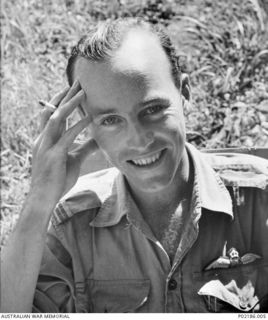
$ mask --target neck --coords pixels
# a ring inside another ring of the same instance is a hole
[[[158,220],[159,219],[169,219],[169,215],[156,214],[159,212],[163,212],[163,208],[167,212],[173,213],[178,205],[181,201],[190,197],[192,188],[192,175],[193,170],[190,170],[190,162],[186,150],[185,150],[182,158],[178,168],[172,182],[164,189],[154,192],[147,192],[131,186],[131,191],[132,195],[144,218],[148,222],[152,219]]]

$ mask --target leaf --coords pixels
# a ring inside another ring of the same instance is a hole
[[[234,16],[235,23],[236,21],[237,27],[239,32],[242,37],[243,39],[245,35],[245,30],[242,22],[240,21],[235,17]]]
[[[183,15],[182,20],[186,20],[191,22],[195,24],[201,28],[202,29],[207,29],[207,26],[198,20],[192,17],[188,16],[184,16]]]
[[[249,0],[252,5],[253,8],[256,13],[258,19],[260,23],[261,29],[261,31],[264,31],[265,28],[263,19],[262,15],[262,11],[260,6],[258,0]]]
[[[256,106],[255,105],[255,109],[256,109],[262,112],[263,113],[268,113],[268,99],[267,99],[265,100],[264,100],[259,104]]]
[[[259,60],[263,58],[265,56],[267,56],[267,63],[268,61],[268,49],[266,49],[261,51],[255,55],[252,61],[253,66],[256,67],[260,61]]]
[[[224,83],[222,87],[222,92],[226,92],[229,91],[230,83],[230,79],[234,70],[234,68],[232,67],[228,67],[224,81]]]

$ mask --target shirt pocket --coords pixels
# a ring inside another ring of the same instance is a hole
[[[91,299],[91,306],[92,312],[97,313],[131,313],[138,312],[141,307],[145,304],[148,299],[150,288],[150,280],[146,279],[137,279],[103,280],[97,280],[89,279],[88,283]]]
[[[268,283],[268,261],[261,261],[224,269],[214,269],[194,274],[194,279],[200,281],[201,285],[197,295],[203,296],[208,312],[264,312],[267,307]]]

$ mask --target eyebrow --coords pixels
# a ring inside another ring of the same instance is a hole
[[[138,108],[145,107],[152,104],[160,103],[169,104],[169,99],[165,98],[155,97],[151,97],[147,99],[138,104]],[[94,118],[97,118],[105,115],[109,115],[114,114],[114,115],[119,114],[118,110],[115,108],[110,108],[103,110],[99,110],[94,116]]]
[[[141,107],[142,105],[143,107],[151,104],[162,103],[169,104],[169,99],[165,97],[149,97],[151,98],[145,100],[141,103]]]
[[[114,114],[118,114],[118,110],[115,108],[108,108],[110,109],[100,110],[94,114],[94,118],[97,118],[105,115]]]

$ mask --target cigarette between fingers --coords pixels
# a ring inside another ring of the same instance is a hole
[[[46,108],[50,110],[52,112],[54,112],[56,109],[56,107],[48,102],[47,102],[43,100],[40,100],[38,101],[41,106]]]

